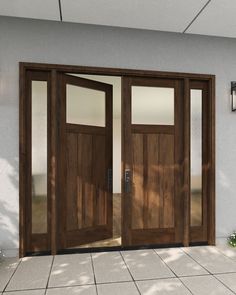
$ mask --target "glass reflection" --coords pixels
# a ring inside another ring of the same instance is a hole
[[[132,86],[132,124],[142,124],[165,125],[174,125],[174,88],[155,87],[137,86]]]
[[[47,82],[43,81],[32,81],[32,233],[47,233]]]
[[[191,135],[191,195],[191,226],[201,226],[202,222],[202,90],[196,89],[192,89],[190,95],[191,93],[191,101],[190,99],[191,107],[191,125],[190,129]]]
[[[105,127],[105,92],[101,91],[94,90],[68,84],[66,86],[67,95],[66,93],[67,100],[66,98],[66,114],[67,112],[66,121],[67,123],[88,125]]]

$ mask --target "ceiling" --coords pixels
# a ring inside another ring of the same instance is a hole
[[[144,29],[185,33],[208,35],[228,37],[236,38],[236,19],[235,15],[236,7],[236,0],[43,0],[0,0],[0,15],[28,18],[81,23]]]

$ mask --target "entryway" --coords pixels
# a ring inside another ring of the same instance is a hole
[[[191,244],[214,244],[215,239],[214,200],[214,75],[202,75],[83,67],[22,63],[21,68],[20,149],[20,241],[20,255],[48,252],[53,254],[66,251],[85,251],[107,249],[121,249],[133,247],[172,246],[187,246]]]

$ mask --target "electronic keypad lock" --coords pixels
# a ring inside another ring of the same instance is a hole
[[[129,169],[125,169],[125,193],[130,193],[131,191],[131,170]]]

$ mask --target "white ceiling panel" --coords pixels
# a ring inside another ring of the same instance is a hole
[[[63,21],[94,24],[114,26],[146,29],[179,32],[183,32],[184,30],[207,2],[207,0],[61,0],[62,8],[62,15]]]
[[[60,17],[59,4],[58,0],[0,0],[0,15],[9,16],[29,18],[39,19],[56,20],[60,20]]]
[[[202,12],[191,25],[186,32],[196,34],[209,35],[229,37],[236,37],[236,0],[211,0],[211,1]]]

